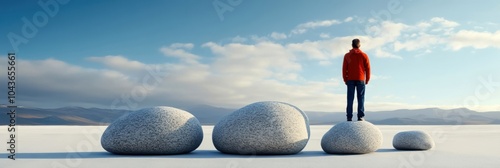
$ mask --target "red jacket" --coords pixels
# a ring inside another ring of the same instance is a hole
[[[366,82],[367,85],[370,78],[370,64],[369,59],[366,53],[365,53],[359,49],[354,48],[349,51],[351,52],[345,54],[343,62],[342,73],[344,82],[347,82],[349,80],[362,80]]]

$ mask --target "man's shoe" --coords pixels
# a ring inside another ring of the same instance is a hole
[[[352,118],[347,118],[347,121],[352,121]]]
[[[362,116],[360,119],[359,117],[357,121],[364,121],[364,118]]]

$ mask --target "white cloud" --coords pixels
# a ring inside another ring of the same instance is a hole
[[[231,39],[232,42],[238,43],[242,43],[247,41],[247,38],[241,37],[239,35]]]
[[[349,22],[353,20],[353,17],[348,17],[344,19],[344,22]]]
[[[190,50],[191,49],[194,47],[194,44],[190,43],[173,43],[175,44],[171,44],[170,47],[173,48],[182,48]]]
[[[471,47],[477,49],[482,49],[492,47],[500,48],[500,31],[493,32],[474,30],[455,30],[460,24],[456,22],[437,17],[436,17],[426,21],[420,22],[412,26],[405,30],[406,34],[393,43],[392,43],[395,53],[403,50],[408,51],[416,51],[421,53],[416,55],[418,56],[422,55],[433,52],[431,51],[441,45],[447,45],[444,47],[440,47],[446,49],[459,50],[466,47]]]
[[[402,57],[400,56],[398,56],[392,53],[388,52],[387,51],[380,48],[379,49],[375,49],[374,52],[375,52],[375,56],[382,58],[391,58],[402,59]]]
[[[431,21],[427,23],[434,25],[433,26],[432,30],[430,31],[438,34],[449,35],[453,33],[454,29],[460,25],[459,23],[453,21],[447,20],[443,18],[439,17],[435,17],[429,20]]]
[[[425,49],[432,48],[436,45],[440,44],[445,43],[445,41],[439,37],[435,35],[425,34],[427,33],[423,33],[413,38],[404,42],[395,41],[394,46],[394,51],[399,52],[397,51],[404,50],[409,51],[413,51],[421,49]]]
[[[290,43],[285,43],[284,46],[286,51],[295,56],[302,58],[306,58],[318,61],[318,64],[322,65],[326,65],[331,59],[343,56],[346,53],[352,48],[350,45],[352,39],[357,38],[361,39],[362,43],[362,49],[366,52],[372,52],[374,57],[391,58],[402,58],[392,53],[387,47],[387,45],[396,41],[401,35],[404,29],[407,29],[409,26],[405,24],[386,21],[376,25],[370,26],[367,32],[368,34],[364,36],[344,36],[332,38],[328,33],[320,33],[321,40],[310,41],[308,40],[302,42]],[[334,20],[326,20],[328,21],[309,22],[297,27],[305,27],[312,28],[320,26],[326,26],[341,22]],[[255,35],[251,37],[255,43],[271,43],[267,36],[257,36]],[[274,32],[268,37],[275,39],[283,38],[287,35]]]
[[[320,36],[322,38],[326,38],[324,39],[330,38],[330,35],[327,33],[321,33]]]
[[[270,41],[268,37],[266,36],[263,37],[263,36],[252,35],[250,38],[251,38],[251,41],[252,39],[255,43],[264,42]]]
[[[389,44],[393,43],[401,36],[403,31],[409,27],[407,24],[397,23],[386,21],[370,27],[367,32],[368,34],[364,36],[347,36],[311,41],[306,41],[298,43],[291,43],[287,44],[287,48],[292,52],[299,54],[311,59],[322,61],[327,61],[330,59],[340,57],[349,51],[352,47],[350,46],[352,39],[357,38],[361,40],[362,51],[373,53],[368,56],[387,58],[396,58],[400,59],[401,57],[394,54],[386,47]]]
[[[314,42],[310,41],[304,41],[306,42],[298,43],[292,43],[287,45],[287,47],[290,51],[298,53],[302,53],[307,57],[319,60],[326,60],[329,56],[328,54],[321,50],[324,47],[321,47],[321,42],[315,41]]]
[[[354,38],[359,38],[361,41],[361,47],[363,51],[368,52],[374,52],[374,54],[368,56],[372,56],[384,58],[396,58],[401,59],[401,57],[393,53],[387,48],[389,44],[396,42],[402,35],[403,31],[411,27],[407,25],[402,23],[397,23],[390,21],[385,21],[378,24],[368,27],[366,36],[358,36],[360,37],[352,36],[344,39],[344,43],[350,47],[350,41]]]
[[[288,38],[287,37],[287,35],[283,33],[272,32],[270,36],[272,36],[270,37],[276,40],[280,40]]]
[[[431,53],[434,48],[439,45],[446,45],[448,49],[457,50],[467,47],[471,47],[477,49],[482,49],[492,47],[500,48],[500,31],[493,32],[481,31],[483,27],[480,28],[476,27],[474,28],[480,30],[455,30],[460,24],[454,21],[452,21],[439,17],[435,17],[427,21],[420,22],[409,28],[407,34],[404,38],[394,42],[394,51],[398,52],[402,50],[411,51],[421,51],[421,55],[427,53]]]
[[[397,23],[390,21],[385,21],[381,23],[370,27],[369,28],[367,32],[368,32],[368,34],[374,38],[381,38],[385,39],[380,41],[387,42],[392,42],[396,40],[401,36],[403,30],[409,28],[409,26],[405,24],[401,23]]]
[[[198,63],[198,60],[200,57],[187,51],[188,50],[190,50],[195,46],[191,43],[174,43],[167,47],[164,47],[160,48],[160,51],[167,56],[177,58],[188,63]]]
[[[139,70],[144,69],[146,65],[140,62],[136,61],[131,61],[124,57],[119,55],[108,55],[110,56],[98,57],[89,57],[88,60],[97,62],[102,63],[107,66],[113,69],[122,70]]]
[[[416,25],[416,26],[419,30],[426,29],[432,26],[432,24],[428,22],[421,22],[417,24]]]
[[[350,35],[345,37],[336,37],[334,38],[315,41],[306,41],[299,43],[290,43],[286,46],[289,51],[299,55],[301,55],[307,58],[315,60],[324,61],[329,59],[341,57],[346,53],[353,47],[350,46],[352,38],[358,38]]]
[[[118,71],[112,70],[104,70],[85,68],[65,63],[65,62],[53,59],[47,59],[45,60],[30,61],[28,60],[18,60],[18,67],[22,74],[18,75],[17,84],[19,90],[18,97],[22,97],[18,103],[22,105],[45,107],[52,105],[63,106],[89,104],[96,106],[106,106],[110,104],[113,98],[119,97],[122,92],[131,89],[133,85],[128,76]],[[23,104],[28,102],[33,102],[30,104]],[[3,78],[6,76],[2,74],[1,77]],[[1,61],[6,61],[2,57]]]
[[[399,40],[394,43],[394,51],[406,50],[407,51],[416,51],[423,50],[422,53],[431,53],[434,48],[439,45],[446,45],[448,49],[455,50],[459,50],[466,47],[471,47],[477,49],[482,49],[491,47],[500,48],[500,31],[493,32],[483,31],[484,27],[474,27],[480,30],[456,30],[460,23],[439,17],[435,17],[427,21],[421,22],[413,26],[410,26],[409,32],[413,34],[404,40]]]
[[[312,21],[310,22],[300,24],[290,32],[293,34],[302,34],[306,32],[310,29],[314,29],[320,27],[329,27],[333,25],[340,24],[343,22],[334,19],[332,20]]]
[[[288,51],[282,45],[270,42],[261,42],[254,45],[236,44],[219,45],[212,42],[208,42],[202,46],[209,48],[217,57],[214,63],[215,68],[220,72],[230,73],[235,75],[240,74],[247,77],[246,73],[256,74],[252,72],[264,72],[270,68],[271,68],[277,71],[301,70],[301,65],[294,61],[296,60],[295,55]],[[265,72],[261,77],[266,77],[264,74],[270,74]]]
[[[431,19],[431,23],[432,22],[440,24],[444,27],[456,27],[460,25],[459,23],[453,21],[447,20],[441,17],[435,17]]]
[[[457,32],[457,33],[450,36],[448,46],[453,50],[459,50],[466,47],[472,47],[478,49],[482,49],[490,47],[493,47],[500,48],[500,31],[493,32],[489,32],[483,31],[483,32],[468,30],[461,30]]]
[[[324,64],[330,59],[342,56],[351,49],[350,43],[353,38],[358,38],[362,40],[362,49],[366,52],[372,53],[371,56],[385,58],[403,58],[395,54],[390,51],[399,51],[403,49],[413,49],[410,41],[404,42],[398,41],[407,30],[414,30],[413,26],[390,21],[385,21],[367,27],[366,32],[367,34],[363,36],[344,36],[332,38],[329,33],[321,33],[319,36],[324,39],[311,41],[307,40],[302,42],[284,44],[289,51],[302,56],[319,61],[318,63]],[[310,29],[318,27],[329,26],[336,24],[340,24],[342,22],[335,20],[327,20],[323,21],[309,22],[301,24],[290,32],[303,33]],[[262,37],[253,35],[251,38],[257,43],[266,42],[270,41],[267,36]],[[273,39],[279,39],[287,37],[287,35],[281,33],[273,32],[269,37]],[[431,26],[431,22],[422,22],[418,24],[420,28],[426,28]],[[403,35],[408,36],[408,33]]]

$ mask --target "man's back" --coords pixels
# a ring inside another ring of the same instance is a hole
[[[370,64],[368,56],[363,52],[359,49],[355,48],[351,49],[349,53],[345,54],[343,64],[343,76],[344,82],[351,80],[356,80],[365,81],[367,84],[370,79]]]

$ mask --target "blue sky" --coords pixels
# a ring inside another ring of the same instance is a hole
[[[500,40],[499,3],[495,1],[413,1],[409,0],[347,1],[309,1],[219,0],[215,1],[187,0],[164,1],[154,0],[147,3],[132,0],[116,1],[46,0],[21,2],[10,0],[4,1],[0,7],[0,33],[4,35],[0,39],[1,62],[6,66],[6,54],[15,50],[18,56],[18,105],[38,107],[53,107],[74,106],[135,109],[148,106],[165,105],[183,108],[199,104],[236,108],[258,101],[272,100],[289,102],[304,110],[344,112],[346,88],[341,79],[341,64],[343,56],[350,48],[350,41],[354,38],[361,38],[362,48],[370,57],[373,77],[367,88],[366,109],[370,111],[435,107],[444,108],[455,108],[464,107],[480,111],[500,111],[500,79],[499,62]],[[1,73],[1,87],[6,85],[6,73]],[[3,96],[0,101],[7,102]]]

